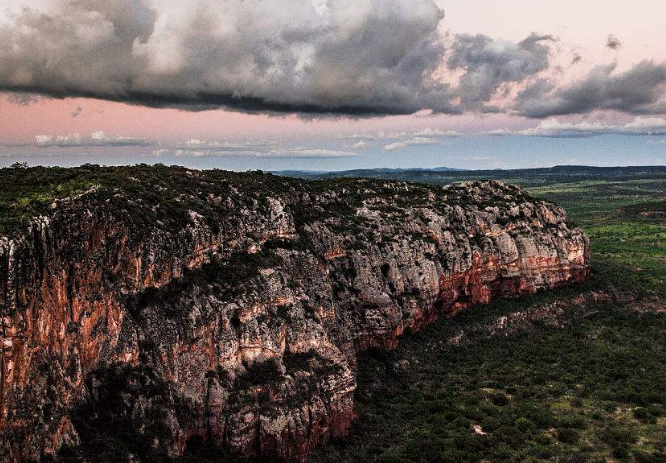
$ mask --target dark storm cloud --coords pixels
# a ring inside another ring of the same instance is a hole
[[[196,110],[224,107],[250,112],[362,115],[409,114],[423,109],[451,113],[459,112],[451,102],[454,97],[449,88],[431,77],[441,63],[445,51],[436,29],[444,13],[430,0],[330,0],[317,9],[316,3],[304,0],[281,0],[261,2],[199,0],[192,2],[134,0],[80,0],[73,2],[62,1],[56,10],[46,12],[28,9],[6,14],[8,20],[0,21],[0,84],[2,90],[39,93],[59,98],[76,96],[91,97],[157,107],[173,107]]]
[[[551,116],[588,113],[597,110],[613,110],[633,114],[656,114],[666,112],[666,105],[662,100],[666,83],[666,65],[654,63],[653,61],[644,61],[624,72],[616,73],[616,64],[597,66],[583,79],[560,88],[548,80],[538,80],[518,95],[515,104],[516,111],[522,115],[534,118],[543,118]]]
[[[7,101],[13,104],[22,106],[26,106],[40,102],[43,98],[42,96],[29,93],[11,92],[6,95]]]
[[[639,113],[655,112],[659,106],[664,67],[647,62],[624,74],[614,74],[614,66],[599,66],[584,80],[562,88],[544,79],[549,72],[553,36],[533,34],[518,43],[481,35],[456,35],[450,41],[437,30],[445,14],[430,0],[190,0],[56,0],[48,11],[29,8],[9,11],[0,7],[0,90],[16,95],[43,95],[57,98],[88,97],[154,107],[168,107],[194,111],[221,108],[253,113],[294,113],[314,117],[323,115],[372,116],[411,114],[421,111],[446,114],[512,112],[535,117],[610,109]]]
[[[448,60],[448,67],[454,70],[465,70],[456,93],[460,96],[462,106],[467,110],[496,111],[486,105],[503,85],[518,83],[547,69],[549,64],[549,50],[548,43],[555,40],[552,36],[532,34],[524,40],[518,43],[493,38],[483,35],[459,35],[454,42],[452,52]]]

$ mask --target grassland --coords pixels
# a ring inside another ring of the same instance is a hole
[[[561,183],[527,188],[531,193],[562,205],[567,211],[572,222],[584,228],[590,239],[593,261],[598,271],[617,284],[627,284],[633,287],[638,296],[654,293],[666,298],[666,216],[664,212],[666,205],[666,179],[648,179],[636,178],[618,181],[601,180]]]

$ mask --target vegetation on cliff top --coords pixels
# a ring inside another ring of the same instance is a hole
[[[166,226],[183,227],[190,221],[190,211],[198,213],[214,227],[223,222],[232,211],[237,211],[243,207],[254,208],[272,196],[288,197],[296,221],[301,224],[329,217],[343,216],[352,217],[369,192],[386,198],[385,208],[396,212],[409,205],[437,205],[432,203],[429,192],[441,189],[419,184],[390,183],[380,180],[354,179],[328,179],[314,182],[264,173],[260,171],[240,173],[221,170],[196,171],[177,166],[143,165],[124,167],[103,167],[96,165],[84,165],[78,168],[34,167],[17,166],[0,169],[0,235],[11,235],[23,229],[32,217],[48,214],[55,200],[64,200],[90,191],[121,209],[132,203],[138,211],[132,218],[142,225],[162,223]],[[473,197],[466,188],[452,187],[448,199],[453,203],[462,204],[475,203],[480,207],[495,206],[506,201],[501,197]],[[533,200],[521,190],[507,185],[515,201]]]
[[[290,185],[303,182],[254,172],[239,174],[227,171],[213,170],[203,173],[176,166],[156,166],[140,165],[128,167],[103,167],[95,165],[85,165],[78,168],[16,167],[0,169],[0,235],[13,233],[22,228],[31,217],[47,214],[54,201],[72,197],[94,189],[99,193],[108,197],[120,191],[132,200],[141,202],[149,208],[155,209],[156,216],[149,219],[186,222],[188,210],[193,210],[211,214],[219,214],[220,207],[210,200],[211,196],[226,199],[231,184],[247,193],[248,200],[262,192],[278,189],[288,189]]]

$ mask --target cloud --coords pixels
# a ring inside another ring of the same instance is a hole
[[[497,137],[516,135],[520,133],[512,131],[508,129],[495,129],[493,130],[484,132],[483,134],[485,135]]]
[[[371,148],[373,144],[369,142],[364,140],[361,140],[352,144],[349,149],[356,150],[363,150]]]
[[[316,159],[329,158],[340,158],[357,156],[358,153],[343,150],[331,149],[297,147],[281,148],[276,143],[268,142],[249,142],[241,143],[213,141],[209,142],[197,139],[192,139],[172,149],[161,149],[154,152],[157,156],[169,154],[176,156],[211,157],[248,157],[281,158]]]
[[[87,147],[120,147],[124,146],[128,147],[137,146],[145,147],[154,145],[155,143],[151,141],[131,138],[129,137],[107,137],[103,131],[95,131],[88,137],[84,137],[78,133],[67,135],[61,135],[57,136],[49,135],[39,135],[35,136],[35,146],[42,148],[48,148]]]
[[[583,114],[598,110],[613,110],[633,114],[657,114],[666,112],[666,105],[662,100],[666,83],[666,63],[657,64],[652,61],[643,61],[624,72],[616,73],[616,64],[597,66],[591,70],[585,78],[560,88],[550,81],[545,79],[538,80],[519,94],[513,107],[518,114],[533,118],[542,118],[560,115]]]
[[[240,111],[359,115],[408,114],[423,110],[448,113],[456,112],[449,87],[432,77],[444,57],[444,46],[436,29],[444,15],[433,0],[277,0],[270,1],[218,0],[196,0],[189,2],[170,0],[124,0],[120,3],[101,0],[53,1],[56,6],[46,9],[26,8],[0,12],[0,60],[0,89],[38,93],[60,98],[72,96],[92,97],[158,107],[168,106],[189,109],[232,108]]]
[[[392,132],[379,131],[375,132],[366,132],[347,134],[339,133],[341,134],[336,135],[336,138],[354,140],[352,139],[365,140],[372,140],[393,139],[402,137],[406,136],[407,132]]]
[[[161,149],[154,150],[152,153],[153,156],[160,157],[162,156],[171,154],[171,150],[164,148],[159,148]]]
[[[659,135],[666,134],[666,119],[655,117],[638,117],[633,122],[625,124],[622,129],[625,133],[639,135]]]
[[[304,158],[329,158],[352,157],[356,156],[359,154],[341,150],[322,149],[300,148],[296,148],[294,149],[281,151],[275,150],[269,155],[272,157],[281,157]]]
[[[549,43],[557,40],[551,35],[539,35],[534,33],[519,43],[500,39],[496,39],[483,35],[473,35],[463,34],[457,36],[453,45],[453,50],[447,63],[451,70],[465,70],[463,74],[456,92],[464,109],[486,112],[498,112],[499,108],[486,105],[503,85],[519,83],[547,69],[549,65]]]
[[[456,138],[462,135],[461,133],[453,130],[446,130],[438,128],[428,128],[421,129],[414,131],[395,131],[387,132],[383,131],[346,134],[340,134],[336,135],[336,138],[343,139],[376,140],[396,139],[408,137],[426,137],[449,138]]]
[[[608,48],[614,50],[616,50],[622,47],[622,44],[619,39],[612,34],[610,34],[607,39],[606,46]]]
[[[160,154],[170,153],[176,156],[215,157],[248,157],[271,158],[313,159],[353,157],[359,155],[348,151],[325,149],[296,148],[290,149],[276,149],[263,151],[243,150],[227,151],[229,150],[205,149],[195,150],[185,150],[179,149],[174,151],[168,150],[160,150]]]
[[[603,135],[629,135],[634,136],[657,135],[666,135],[666,119],[653,117],[637,117],[631,122],[621,125],[611,125],[599,123],[591,123],[586,121],[579,123],[560,122],[556,119],[551,119],[543,121],[536,127],[522,130],[514,131],[503,129],[494,130],[486,133],[486,135],[495,136],[529,136],[555,138],[585,138]]]
[[[10,92],[6,94],[6,99],[9,103],[21,106],[27,106],[33,104],[39,103],[43,98],[42,96],[30,93],[14,92]]]
[[[384,147],[384,151],[394,151],[403,149],[410,146],[423,146],[436,145],[440,143],[440,141],[434,138],[416,137],[411,139],[395,142],[389,144]]]
[[[613,127],[598,123],[592,123],[585,121],[577,124],[571,123],[562,123],[555,119],[542,121],[536,128],[522,130],[518,132],[519,135],[555,138],[585,138],[605,134],[612,133]]]
[[[268,152],[277,145],[267,142],[259,142],[255,143],[249,142],[241,143],[227,142],[229,141],[219,142],[217,141],[209,142],[197,139],[191,139],[171,150],[178,155],[183,155],[187,154],[195,156],[260,156]]]
[[[452,130],[444,130],[436,128],[435,129],[431,128],[426,128],[413,133],[414,136],[421,137],[434,137],[455,138],[460,137],[462,133]]]
[[[562,86],[549,80],[555,36],[533,33],[519,43],[479,34],[442,35],[439,26],[445,15],[434,0],[188,0],[51,0],[20,8],[0,7],[0,91],[9,92],[17,103],[34,101],[34,94],[58,98],[88,97],[148,106],[200,110],[223,108],[252,113],[295,113],[305,116],[377,116],[411,114],[511,113],[538,118],[608,109],[634,114],[654,114],[666,110],[660,99],[666,77],[665,66],[646,61],[623,73],[617,73],[614,65],[596,66],[585,79]],[[612,35],[607,43],[621,45]],[[580,61],[575,55],[572,64]]]

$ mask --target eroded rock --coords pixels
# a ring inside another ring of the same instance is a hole
[[[589,242],[580,230],[567,228],[565,212],[558,206],[534,200],[519,189],[493,181],[440,188],[363,180],[347,181],[343,189],[293,180],[251,197],[230,183],[227,197],[203,194],[209,207],[221,209],[214,221],[202,210],[186,209],[187,222],[177,227],[136,221],[150,205],[115,191],[112,203],[100,188],[54,205],[48,217],[36,217],[24,232],[0,239],[0,452],[4,462],[38,461],[91,438],[91,432],[128,432],[145,442],[151,453],[176,458],[195,442],[207,442],[240,455],[304,459],[313,448],[348,432],[354,413],[356,353],[371,348],[393,349],[404,332],[419,329],[437,319],[501,297],[512,297],[585,280],[589,273]]]

